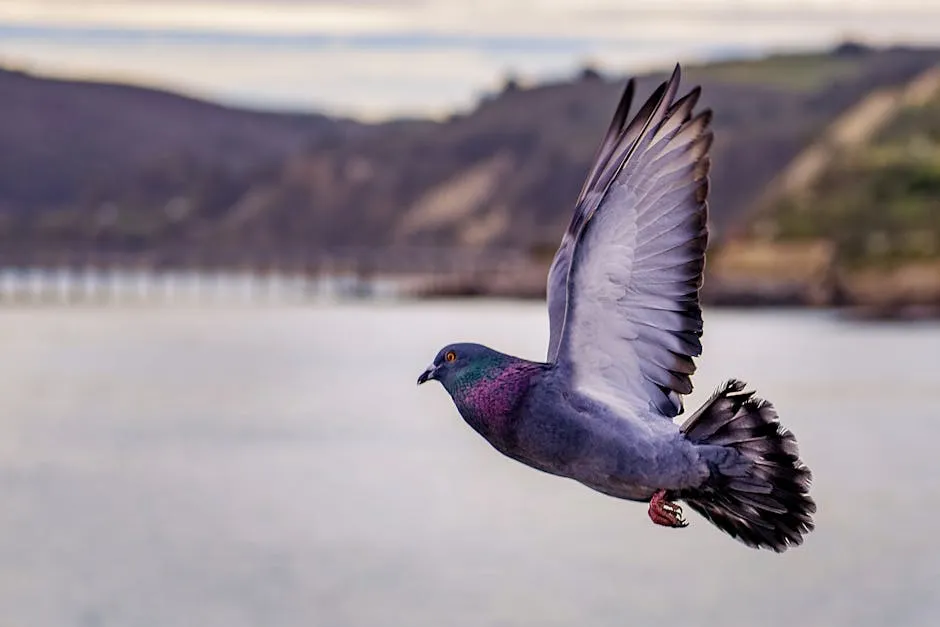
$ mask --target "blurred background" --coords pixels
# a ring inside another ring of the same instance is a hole
[[[666,5],[625,0],[539,0],[463,3],[446,0],[0,0],[0,490],[0,615],[4,624],[30,626],[428,626],[617,625],[662,621],[683,625],[936,625],[940,619],[940,556],[933,522],[940,511],[940,365],[940,4],[914,0],[885,3],[848,0],[677,0]],[[615,500],[501,458],[462,422],[442,389],[413,386],[416,377],[445,342],[472,339],[530,359],[542,359],[547,345],[544,275],[626,78],[637,75],[642,100],[681,61],[686,90],[699,83],[715,116],[703,359],[687,407],[696,407],[724,378],[742,378],[775,404],[815,475],[819,529],[783,557],[746,549],[691,513],[691,528],[676,532],[651,525],[644,506]]]

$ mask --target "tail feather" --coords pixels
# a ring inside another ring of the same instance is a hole
[[[681,498],[694,510],[731,536],[752,547],[771,549],[780,553],[791,546],[802,544],[804,535],[815,529],[812,517],[817,507],[808,493],[812,477],[810,470],[800,461],[795,437],[779,423],[777,414],[771,404],[755,396],[753,391],[746,391],[744,382],[730,380],[723,386],[680,427],[690,441],[705,446],[714,454],[713,477],[701,487],[681,494]]]

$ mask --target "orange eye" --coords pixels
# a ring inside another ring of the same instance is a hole
[[[445,354],[444,358],[446,362],[452,362],[456,360],[456,353],[453,351],[449,351]]]

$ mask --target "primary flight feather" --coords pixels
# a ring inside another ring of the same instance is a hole
[[[683,411],[682,395],[689,394],[703,327],[699,298],[708,232],[706,227],[711,112],[696,113],[699,88],[678,99],[680,72],[678,65],[669,80],[660,85],[633,117],[629,117],[635,82],[629,81],[580,194],[572,218],[553,261],[548,277],[549,345],[546,363],[519,359],[477,344],[453,344],[443,348],[418,379],[419,384],[435,378],[444,385],[464,420],[500,452],[534,468],[571,479],[610,496],[649,503],[649,516],[656,524],[684,528],[680,499],[728,534],[751,546],[781,551],[798,544],[813,527],[814,502],[808,494],[811,472],[800,462],[795,438],[779,424],[775,410],[735,380],[730,380],[680,426],[672,420]]]

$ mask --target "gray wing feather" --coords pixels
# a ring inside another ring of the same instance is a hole
[[[550,334],[548,353],[549,362],[555,359],[563,325],[567,299],[567,284],[570,261],[576,235],[579,231],[588,208],[586,197],[591,190],[597,187],[598,179],[611,158],[615,149],[622,143],[622,136],[626,130],[629,113],[635,91],[635,81],[630,78],[623,92],[612,120],[599,147],[589,174],[586,178],[577,200],[574,213],[550,268],[547,286],[547,299],[549,312]]]
[[[690,376],[696,370],[693,358],[701,353],[702,318],[699,298],[707,237],[708,152],[711,145],[710,111],[692,116],[700,94],[698,87],[676,101],[680,73],[678,65],[671,78],[660,86],[628,125],[620,130],[613,145],[606,137],[598,157],[604,162],[593,169],[552,268],[549,280],[552,333],[549,358],[570,365],[578,388],[614,404],[627,404],[634,409],[643,405],[670,419],[682,411],[681,395],[692,391]],[[563,284],[565,298],[557,296]]]

